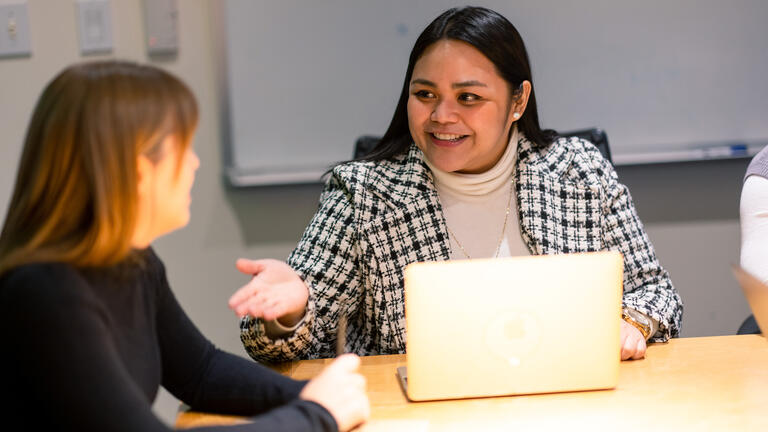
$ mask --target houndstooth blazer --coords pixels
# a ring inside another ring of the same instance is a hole
[[[408,153],[387,161],[344,163],[334,169],[321,196],[319,208],[288,261],[311,289],[305,319],[296,330],[284,339],[273,340],[266,336],[262,320],[245,317],[241,323],[241,339],[249,355],[260,362],[329,357],[335,355],[336,325],[340,313],[348,317],[346,350],[362,355],[405,353],[403,270],[409,262],[449,260],[450,248],[446,224],[431,172],[423,161],[423,153],[413,144]],[[661,266],[634,208],[627,188],[620,183],[612,166],[592,144],[578,138],[560,139],[543,149],[536,148],[522,136],[518,145],[516,189],[521,234],[532,254],[551,254],[609,250],[617,250],[624,255],[624,305],[659,320],[659,330],[651,340],[664,341],[679,334],[682,316],[682,302],[667,273]]]

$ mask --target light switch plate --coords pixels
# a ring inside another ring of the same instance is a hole
[[[28,12],[26,3],[18,3],[16,4],[6,4],[0,5],[0,58],[5,57],[22,57],[31,55],[31,50],[29,26]]]
[[[79,0],[76,5],[78,24],[78,30],[81,53],[85,55],[89,54],[108,53],[112,51],[112,32],[110,3],[106,0]]]
[[[176,0],[144,0],[144,4],[147,48],[149,55],[175,55],[178,51],[178,9]]]

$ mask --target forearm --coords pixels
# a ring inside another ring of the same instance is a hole
[[[198,410],[240,415],[256,415],[296,399],[305,383],[285,377],[259,364],[219,350],[215,350],[208,361],[202,379],[198,384],[188,391],[178,391],[178,386],[169,385],[169,390],[193,408]]]
[[[195,432],[296,432],[302,431],[323,432],[337,431],[338,427],[334,419],[326,409],[313,402],[302,400],[297,400],[291,403],[258,416],[248,419],[248,423],[228,426],[215,426],[186,429],[186,431]]]
[[[619,251],[624,255],[624,289],[623,302],[624,306],[634,309],[657,321],[659,327],[650,341],[663,341],[679,335],[683,308],[682,301],[667,272],[660,264],[649,238],[638,216],[627,188],[618,182],[615,172],[608,162],[603,161],[601,168],[604,173],[605,200],[603,228],[605,233],[604,241],[607,249]]]
[[[677,291],[673,286],[667,272],[654,260],[634,271],[625,271],[623,305],[644,314],[658,323],[658,327],[649,340],[656,342],[664,342],[670,338],[679,336],[683,308],[682,301]],[[627,259],[625,256],[625,268]]]

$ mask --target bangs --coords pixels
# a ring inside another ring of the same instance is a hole
[[[139,152],[154,162],[161,160],[165,154],[165,150],[162,145],[165,138],[169,136],[175,137],[179,152],[179,163],[190,144],[198,122],[198,109],[196,99],[187,86],[174,77],[164,72],[160,72],[157,81],[143,89],[152,95],[146,99],[147,110],[153,112],[149,119],[154,119],[157,123],[148,127],[148,132],[143,145]]]

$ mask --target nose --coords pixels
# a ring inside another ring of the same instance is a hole
[[[452,100],[447,100],[443,99],[436,102],[430,117],[430,120],[437,123],[454,123],[458,121],[458,116],[457,111],[455,105]]]

